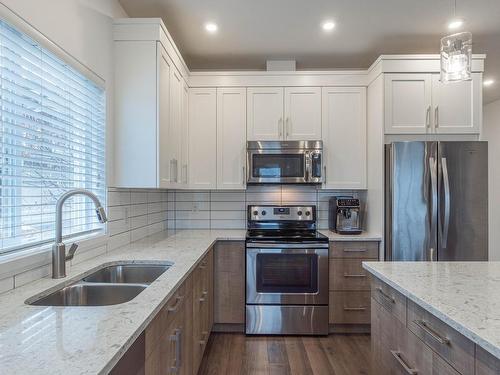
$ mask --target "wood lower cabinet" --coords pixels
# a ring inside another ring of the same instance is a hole
[[[420,374],[443,375],[485,375],[500,374],[500,360],[487,352],[441,320],[396,291],[390,286],[374,277],[372,281],[371,318],[372,364],[375,374]]]
[[[245,321],[245,243],[241,241],[220,241],[215,245],[214,252],[214,323],[220,325],[241,325],[242,328]]]
[[[335,241],[330,243],[329,258],[329,316],[330,330],[335,333],[356,332],[368,332],[370,328],[370,279],[369,275],[362,267],[362,262],[371,260],[375,261],[378,260],[378,255],[379,241]]]
[[[166,304],[160,311],[146,329],[144,335],[143,355],[144,371],[136,374],[155,375],[173,374],[192,375],[197,373],[213,324],[213,251],[210,250]]]

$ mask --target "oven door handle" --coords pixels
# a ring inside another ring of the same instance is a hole
[[[246,244],[246,248],[258,248],[281,249],[310,249],[312,250],[320,248],[328,248],[330,244],[326,243],[316,243],[318,242],[310,243],[284,243],[262,242],[250,242]]]

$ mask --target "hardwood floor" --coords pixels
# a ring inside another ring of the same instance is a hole
[[[337,334],[326,337],[279,337],[275,336],[263,337],[258,336],[248,337],[242,334],[213,333],[210,338],[198,375],[237,375],[241,374],[292,375],[370,375],[370,336],[363,334],[353,334],[347,335]]]

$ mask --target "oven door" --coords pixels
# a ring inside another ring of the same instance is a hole
[[[324,244],[306,247],[302,244],[277,244],[272,247],[261,246],[257,243],[247,244],[246,255],[246,304],[315,305],[328,304],[328,244]]]
[[[309,166],[307,162],[307,154],[306,150],[269,150],[261,149],[259,150],[248,150],[247,155],[247,169],[248,173],[247,180],[248,183],[305,183],[309,182],[307,176]]]

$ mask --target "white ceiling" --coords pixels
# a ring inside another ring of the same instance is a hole
[[[130,17],[162,17],[190,69],[194,70],[215,69],[265,69],[265,60],[286,58],[297,59],[297,69],[324,69],[367,68],[380,54],[439,53],[439,38],[448,33],[447,22],[452,16],[452,0],[126,0],[119,0]],[[500,0],[457,0],[457,15],[466,18],[465,30],[473,32],[473,53],[487,53],[485,78],[496,78],[496,84],[483,90],[486,103],[500,98]],[[330,18],[336,22],[336,29],[327,35],[321,28],[321,22]],[[214,36],[204,31],[204,23],[209,21],[217,23],[220,29]]]

